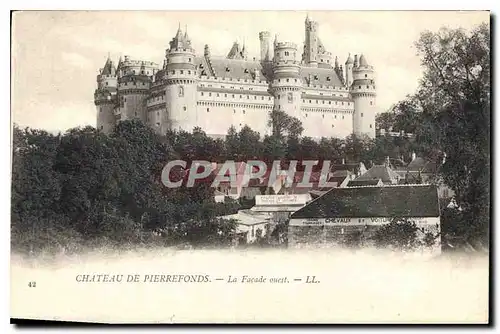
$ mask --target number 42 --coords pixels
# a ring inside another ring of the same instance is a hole
[[[36,287],[36,282],[33,281],[28,283],[28,287],[33,288],[31,287]]]

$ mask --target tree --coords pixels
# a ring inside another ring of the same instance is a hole
[[[383,248],[390,248],[402,251],[411,251],[421,246],[421,243],[418,238],[418,233],[419,229],[415,223],[403,218],[395,218],[388,224],[384,225],[376,231],[372,238],[376,247]]]
[[[490,33],[488,24],[481,24],[469,32],[459,29],[442,29],[436,33],[424,32],[416,44],[424,69],[424,75],[415,97],[422,112],[422,121],[417,131],[416,141],[420,143],[423,151],[440,163],[446,153],[446,160],[440,171],[445,183],[455,191],[457,203],[463,210],[464,237],[472,243],[487,245],[489,241],[490,171]]]
[[[302,133],[304,129],[300,120],[296,118],[285,113],[283,110],[274,109],[270,112],[270,116],[268,122],[268,126],[272,127],[272,134],[277,137],[281,139],[285,136],[294,137],[299,137]]]

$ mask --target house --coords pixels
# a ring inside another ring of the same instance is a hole
[[[440,199],[451,199],[454,195],[453,190],[445,184],[439,174],[439,169],[445,161],[445,156],[442,157],[439,162],[425,159],[421,157],[417,157],[415,153],[412,153],[412,159],[407,166],[396,169],[395,170],[401,177],[398,183],[405,184],[413,183],[434,184],[438,187],[438,195]]]
[[[265,213],[261,213],[248,210],[239,210],[238,213],[224,216],[220,218],[228,219],[232,219],[236,220],[236,226],[237,244],[249,244],[255,242],[259,237],[263,237],[272,232],[271,221],[271,216]]]
[[[436,237],[433,247],[428,248],[433,254],[440,253],[440,230],[440,212],[436,185],[383,185],[385,186],[334,188],[313,200],[291,215],[288,228],[288,247],[293,248],[337,246],[357,234],[364,245],[370,245],[370,239],[380,227],[391,222],[395,218],[403,218],[415,223],[419,229],[419,237],[423,238],[428,231]]]
[[[363,174],[354,179],[354,181],[368,181],[381,180],[384,185],[395,185],[399,183],[401,176],[390,168],[389,164],[385,163],[387,164],[381,165],[374,165]]]

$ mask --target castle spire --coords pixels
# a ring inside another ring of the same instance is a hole
[[[353,64],[353,60],[350,53],[349,54],[345,64],[347,65],[348,64]]]

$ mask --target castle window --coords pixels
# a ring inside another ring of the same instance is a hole
[[[367,84],[366,88],[368,89],[369,87]]]
[[[324,114],[322,114],[322,118],[324,118]]]
[[[289,82],[289,78],[288,79],[287,77],[286,82]]]
[[[311,99],[310,101],[309,99],[309,103],[312,103]]]
[[[156,124],[159,128],[160,124],[158,121]]]
[[[330,106],[331,105],[331,101],[329,101]]]
[[[243,110],[243,114],[245,114],[245,110]]]
[[[333,123],[332,125],[332,129],[334,127]]]
[[[183,74],[185,72],[182,70],[180,70],[180,74]]]
[[[211,96],[211,93],[209,93],[209,96]]]
[[[188,74],[191,74],[191,72],[192,71],[188,70]]]
[[[262,96],[261,99],[264,100],[264,96]]]
[[[287,51],[285,51],[285,56],[289,56],[289,52]]]
[[[320,101],[316,100],[316,104],[319,104],[319,102]]]
[[[242,95],[240,95],[240,98],[242,98]]]
[[[342,119],[344,119],[344,116],[342,116]]]
[[[372,128],[372,124],[370,124],[370,128]]]
[[[227,94],[224,94],[224,97],[227,97]]]
[[[188,58],[188,62],[191,62],[191,58]]]
[[[365,78],[367,78],[367,74],[365,74]]]
[[[178,95],[179,97],[183,97],[184,95],[184,88],[185,87],[181,86],[180,85]]]
[[[226,72],[230,72],[230,68],[228,67],[226,67]]]
[[[325,101],[323,99],[322,104],[325,104]]]
[[[361,89],[361,86],[359,86],[359,89]]]
[[[247,97],[248,100],[250,98],[248,94]]]
[[[361,117],[363,117],[363,113],[361,113]]]
[[[336,119],[337,117],[335,114],[334,118]]]
[[[236,112],[236,110],[234,108],[233,111],[234,115]]]
[[[210,112],[210,110],[211,109],[207,108],[207,112]]]
[[[172,74],[175,74],[175,70],[174,71],[173,69]]]
[[[233,99],[235,96],[233,93],[232,95]]]
[[[246,69],[245,68],[244,73],[248,73],[248,69]]]
[[[344,105],[344,102],[342,102],[342,105]]]
[[[323,58],[322,60],[321,58],[321,62],[324,62]]]
[[[157,116],[160,116],[159,110],[157,113]]]
[[[370,101],[370,105],[373,105],[373,101]]]
[[[218,98],[220,96],[218,92],[217,95]]]
[[[105,85],[108,86],[108,82],[106,82]]]
[[[201,92],[201,96],[204,96],[204,94],[205,93]]]
[[[257,99],[257,96],[254,96],[254,99]]]
[[[326,80],[329,81],[330,81],[330,77],[327,77]]]

